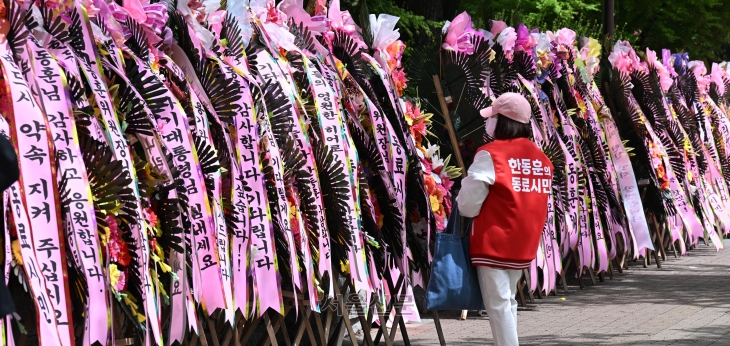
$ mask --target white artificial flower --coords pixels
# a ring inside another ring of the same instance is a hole
[[[449,26],[450,28],[451,23],[450,21],[446,21],[443,27],[442,28],[442,35],[444,35],[447,33]]]
[[[427,158],[431,158],[435,153],[437,153],[440,147],[437,145],[431,144],[429,143],[426,149],[426,156]]]

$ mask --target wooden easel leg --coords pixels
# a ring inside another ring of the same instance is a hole
[[[340,318],[336,325],[333,329],[333,333],[331,336],[329,345],[336,346],[341,346],[343,342],[345,329],[343,319],[344,318]]]
[[[398,297],[397,292],[400,292],[402,286],[404,282],[404,276],[399,277],[397,283],[393,287],[393,279],[391,275],[389,270],[386,269],[384,277],[386,283],[391,296],[384,312],[385,323],[387,322],[390,316],[390,311],[396,306]],[[376,335],[374,342],[378,345],[381,336],[385,335],[387,339],[390,334],[385,333],[385,329],[381,328]],[[394,328],[397,328],[397,326],[394,322]],[[390,341],[392,344],[392,337]]]
[[[395,339],[395,335],[397,330],[399,326],[401,330],[401,336],[403,337],[405,346],[409,346],[410,343],[402,316],[402,310],[404,306],[405,297],[407,292],[407,285],[405,280],[405,276],[406,275],[402,274],[404,279],[400,291],[400,297],[395,306],[395,316],[393,322],[393,328],[390,332],[390,337],[391,341]]]
[[[324,328],[325,340],[325,344],[329,343],[331,328],[333,322],[332,320],[333,314],[333,310],[328,308]]]
[[[534,300],[533,291],[530,290],[531,284],[531,277],[529,272],[526,268],[523,271],[523,276],[525,280],[525,286],[524,286],[527,290],[527,297],[530,302],[534,302]]]
[[[286,346],[291,346],[291,342],[289,336],[288,330],[287,330],[284,318],[281,314],[277,314],[278,323],[283,334],[285,343]]]
[[[300,342],[304,335],[305,329],[304,321],[301,321],[297,329],[297,331],[292,341],[292,345],[294,346],[298,346]]]
[[[618,255],[617,258],[612,261],[613,267],[615,267],[619,274],[623,273],[623,268],[622,270],[620,263],[619,265]]]
[[[432,313],[434,320],[434,322],[439,340],[441,346],[446,346],[445,340],[440,322],[440,319],[437,311],[433,310]]]
[[[664,243],[665,229],[666,221],[660,224],[657,220],[656,215],[652,214],[653,221],[655,229],[657,236],[658,246],[658,250],[660,253],[663,260],[666,260],[666,255],[664,247]],[[661,269],[661,265],[657,261],[657,266]]]
[[[526,302],[524,292],[524,286],[523,281],[521,278],[518,282],[518,286],[517,288],[519,305],[523,307],[526,307]]]
[[[563,292],[566,293],[568,292],[568,288],[566,276],[567,268],[566,266],[561,272],[560,276],[563,288]]]
[[[286,306],[284,312],[284,316],[276,312],[276,320],[272,324],[272,329],[274,334],[278,333],[280,329],[283,331],[283,335],[286,346],[291,346],[289,337],[284,321],[284,317],[288,315],[288,313],[294,308],[291,306]],[[260,343],[261,346],[269,346],[272,341],[269,339],[263,339]]]
[[[263,315],[263,318],[267,332],[268,336],[268,340],[267,344],[270,342],[272,346],[278,346],[278,343],[276,337],[276,333],[273,328],[268,312]]]
[[[305,325],[308,321],[311,314],[311,310],[305,308],[301,311],[302,317],[300,320],[300,323],[297,329],[294,340],[292,341],[292,345],[294,346],[298,346],[300,342],[304,335],[305,329],[306,329]]]
[[[208,346],[207,340],[203,326],[201,320],[201,318],[198,318],[197,321],[198,326],[199,334],[198,336],[202,346]],[[203,311],[202,314],[206,316],[207,313]]]
[[[407,346],[411,346],[406,326],[403,318],[400,318],[399,323],[402,339],[403,337],[404,345]],[[394,338],[394,331],[391,331],[391,335],[393,335],[393,340]]]
[[[392,341],[389,337],[390,334],[387,327],[387,318],[388,310],[383,310],[381,304],[376,304],[377,313],[378,315],[380,328],[376,337],[375,344],[378,345],[379,343],[380,336],[385,335],[384,340],[385,338],[386,346],[392,346]]]
[[[325,313],[325,315],[331,311],[328,309],[325,311],[327,312],[323,311],[318,314],[317,313],[313,314],[313,318],[315,322],[315,324],[320,342],[314,344],[321,345],[327,345],[328,341],[328,328],[326,332],[321,319],[322,317],[322,313]],[[327,323],[330,320],[326,320]]]
[[[595,271],[594,269],[589,267],[588,270],[589,276],[592,284],[594,287],[597,283]]]
[[[613,270],[613,266],[612,262],[614,261],[609,261],[608,268],[608,274],[610,279],[613,279],[614,274]]]
[[[342,322],[345,326],[347,330],[351,341],[353,345],[359,345],[358,341],[355,334],[350,320],[348,308],[345,303],[344,299],[339,286],[339,275],[335,270],[334,279],[334,286],[336,296],[338,297],[338,301],[340,306],[340,310],[342,314]],[[342,344],[342,337],[338,337],[338,344]],[[344,336],[344,330],[339,334]],[[347,287],[347,283],[346,283],[344,287]],[[348,300],[349,303],[349,297]]]
[[[578,254],[576,250],[571,250],[575,269],[576,269],[576,273],[579,283],[580,288],[583,289],[585,288],[582,277],[582,270],[580,262],[578,258]]]
[[[364,336],[364,345],[373,346],[373,342],[370,328],[369,321],[366,317],[359,294],[355,289],[354,285],[351,281],[349,282],[350,290],[355,294],[351,294],[358,316]]]
[[[307,322],[305,326],[308,337],[311,345],[317,345],[315,333],[312,328],[310,321],[310,318],[308,318],[307,317]],[[310,316],[311,318],[311,315],[315,315],[310,312]]]
[[[208,326],[211,336],[212,342],[214,346],[220,346],[218,338],[217,331],[213,322],[206,313],[205,315],[206,322]]]
[[[248,325],[244,326],[243,335],[241,342],[242,345],[248,345],[249,340],[253,334],[253,333],[258,325],[261,321],[261,317],[255,317]]]

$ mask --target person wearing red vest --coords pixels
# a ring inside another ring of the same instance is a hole
[[[518,346],[516,286],[523,272],[536,256],[541,235],[547,217],[548,201],[551,189],[553,165],[547,157],[531,140],[532,130],[530,123],[531,107],[525,98],[515,93],[505,93],[495,100],[492,106],[480,112],[487,120],[487,131],[491,134],[493,128],[494,141],[479,148],[463,182],[457,201],[461,215],[474,218],[470,242],[470,253],[472,265],[476,266],[482,295],[489,319],[495,346]]]

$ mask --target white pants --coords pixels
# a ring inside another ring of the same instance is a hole
[[[522,270],[509,270],[499,269],[483,266],[477,266],[478,276],[481,292],[489,319],[495,346],[518,346],[517,319],[517,302],[514,297],[517,292],[516,285],[522,274]]]

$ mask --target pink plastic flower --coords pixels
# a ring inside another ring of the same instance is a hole
[[[437,230],[440,232],[444,230],[446,226],[444,220],[444,218],[439,215],[435,213],[434,212],[434,216],[436,224]]]
[[[471,26],[471,19],[467,12],[463,12],[456,17],[449,25],[447,31],[443,46],[446,49],[452,49],[460,52],[464,52],[468,54],[472,54],[474,50],[474,47],[470,39],[476,35],[482,35]]]
[[[717,63],[713,63],[712,66],[711,77],[711,81],[715,83],[717,87],[720,94],[724,94],[725,92],[725,87],[722,76],[724,72]]]
[[[216,33],[220,34],[222,28],[222,24],[225,19],[226,15],[226,11],[217,11],[210,14],[207,19],[207,22]]]
[[[449,191],[451,191],[452,186],[453,188],[454,182],[447,176],[443,176],[441,177],[442,181],[442,185]]]
[[[508,27],[506,23],[502,21],[493,20],[492,23],[492,27],[490,31],[496,38],[502,31]]]
[[[517,34],[514,28],[509,27],[504,29],[497,38],[497,42],[501,45],[505,54],[508,58],[512,58],[513,54],[517,37]]]
[[[689,69],[693,72],[697,81],[698,87],[701,93],[707,92],[709,85],[710,79],[706,78],[707,70],[705,66],[703,61],[697,60],[691,61],[688,65]]]
[[[397,93],[398,91],[399,97],[402,97],[402,93],[403,91],[407,86],[408,79],[406,77],[405,73],[402,69],[392,70],[392,76],[395,86]]]
[[[148,223],[149,221],[150,226],[154,228],[156,225],[158,221],[158,217],[157,216],[150,208],[146,208],[147,218]]]
[[[653,51],[647,48],[646,53],[647,58],[647,62],[649,66],[653,66],[657,71],[660,79],[660,83],[663,91],[668,91],[671,86],[673,82],[669,72],[663,63],[658,60],[656,52]]]
[[[625,73],[630,73],[635,70],[643,68],[638,57],[628,41],[618,41],[615,45],[612,52],[609,56],[609,60],[614,67]]]
[[[421,159],[422,165],[423,163],[424,172],[424,176],[426,180],[427,185],[428,185],[429,178],[432,182],[434,180],[433,179],[430,175],[433,169],[432,166],[431,161],[428,159]],[[429,190],[431,189],[429,186]]]
[[[556,39],[559,44],[564,45],[571,47],[575,44],[576,33],[572,30],[567,28],[563,28],[563,29],[558,30]]]
[[[126,275],[125,271],[120,271],[119,273],[119,277],[114,287],[117,292],[120,292],[124,290],[126,286]]]
[[[403,54],[405,50],[406,46],[402,41],[396,40],[385,49],[389,56],[388,64],[391,70],[402,67],[401,63]]]
[[[536,36],[532,34],[530,30],[523,24],[520,24],[517,29],[517,38],[515,44],[515,51],[530,51],[538,45],[538,40]]]

